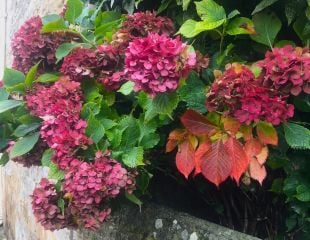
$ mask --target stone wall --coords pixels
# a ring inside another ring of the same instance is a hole
[[[221,240],[228,240],[257,239],[217,225],[163,207],[150,204],[145,204],[142,209],[141,213],[135,205],[125,205],[114,211],[112,218],[103,227],[99,232],[93,233],[89,232],[64,230],[52,232],[44,230],[40,225],[36,224],[32,213],[29,195],[41,178],[47,175],[47,169],[35,167],[28,169],[22,167],[16,163],[10,162],[5,168],[1,169],[3,183],[0,187],[0,193],[3,199],[2,205],[4,212],[4,226],[7,240],[118,240],[153,240],[157,239],[162,240],[196,240],[200,239]],[[60,12],[65,0],[0,0],[3,12],[3,16],[7,15],[5,22],[4,34],[0,36],[6,40],[0,41],[6,45],[2,47],[1,55],[6,57],[0,63],[3,67],[4,61],[9,66],[11,62],[11,57],[9,43],[13,34],[25,20],[34,15],[44,15],[48,13]]]

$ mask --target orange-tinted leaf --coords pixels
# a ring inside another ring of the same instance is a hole
[[[198,139],[193,135],[189,135],[188,138],[188,140],[194,149],[196,149],[198,145]]]
[[[259,164],[259,163],[256,158],[252,158],[250,162],[250,165],[249,170],[251,178],[252,178],[256,180],[262,185],[262,183],[265,178],[267,174],[266,170],[264,166]]]
[[[168,153],[174,150],[178,144],[178,141],[176,140],[168,140],[166,144],[166,153]]]
[[[216,185],[219,186],[219,184],[226,180],[229,176],[231,172],[232,168],[232,163],[228,153],[221,139],[219,139],[219,140],[213,143],[212,144],[208,151],[202,155],[200,159],[201,167],[201,172],[203,176]]]
[[[260,154],[264,146],[258,139],[254,139],[254,138],[250,140],[248,140],[245,144],[245,151],[249,158],[255,157],[259,154]]]
[[[188,132],[184,129],[174,129],[169,135],[168,140],[166,144],[166,151],[167,153],[173,151],[178,144],[180,142],[184,141],[186,137],[187,133]]]
[[[185,128],[189,130],[192,134],[199,135],[203,135],[208,134],[206,135],[211,135],[215,132],[216,132],[217,127],[210,123],[206,117],[197,112],[193,110],[188,110],[182,115],[181,120],[182,124],[186,127]]]
[[[261,122],[258,123],[256,129],[257,134],[261,142],[262,142],[265,144],[279,145],[278,144],[278,136],[276,131],[274,127],[269,123],[261,121]]]
[[[259,154],[256,155],[256,158],[258,162],[262,165],[265,163],[268,156],[268,147],[266,146],[264,146]]]
[[[221,120],[222,120],[224,127],[224,128],[226,131],[230,131],[232,134],[236,134],[240,128],[241,124],[235,119],[228,116],[223,116]]]
[[[211,146],[211,143],[208,138],[201,143],[200,144],[198,148],[195,153],[195,175],[201,173],[201,157],[209,150]]]
[[[224,145],[231,159],[232,165],[232,170],[230,176],[234,179],[235,179],[238,184],[241,176],[246,170],[249,164],[249,159],[247,155],[244,150],[244,148],[240,142],[231,136],[225,143]]]
[[[189,174],[194,170],[195,166],[195,151],[193,147],[189,141],[184,141],[179,145],[179,149],[176,155],[176,165],[179,171],[187,178],[188,178]]]
[[[247,125],[243,125],[240,127],[240,131],[243,135],[244,140],[247,141],[251,139],[253,139],[252,128],[252,127]]]

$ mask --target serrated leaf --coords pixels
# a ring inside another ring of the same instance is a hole
[[[98,143],[103,137],[105,134],[105,130],[103,126],[98,119],[97,120],[94,116],[90,116],[87,121],[87,123],[86,134],[92,139],[94,143]]]
[[[64,171],[60,170],[57,165],[52,162],[51,162],[49,166],[49,171],[48,178],[56,180],[60,180],[64,179],[65,174]]]
[[[51,159],[54,154],[54,151],[52,149],[48,149],[46,150],[45,150],[42,156],[41,161],[42,166],[49,167],[51,163]]]
[[[45,74],[40,75],[36,81],[38,82],[45,83],[51,83],[57,81],[59,78],[59,76],[54,74],[47,73]]]
[[[256,6],[254,10],[253,9],[252,15],[253,15],[263,10],[269,6],[270,6],[279,0],[263,0],[257,5]]]
[[[185,177],[187,179],[190,173],[194,170],[195,166],[195,150],[191,143],[187,140],[184,140],[178,147],[178,151],[176,155],[176,165],[178,169]]]
[[[57,63],[70,53],[74,48],[79,47],[82,45],[79,43],[64,43],[60,45],[57,49],[55,55],[57,60],[56,64]]]
[[[138,144],[144,148],[145,149],[150,149],[157,145],[160,139],[158,134],[156,133],[155,133],[157,126],[158,125],[154,122],[155,123],[150,122],[146,123],[139,121],[140,135]]]
[[[232,169],[232,162],[228,152],[227,151],[221,139],[220,139],[215,142],[213,142],[211,146],[206,153],[203,154],[200,159],[201,168],[201,172],[204,177],[217,186],[224,181],[230,176]]]
[[[272,125],[272,124],[262,121],[257,124],[256,129],[257,134],[261,142],[265,144],[278,145],[278,136],[276,130]]]
[[[282,24],[278,17],[273,13],[268,14],[268,13],[263,12],[255,15],[254,15],[252,19],[254,23],[256,33],[255,35],[251,35],[252,40],[270,47],[273,46],[274,41],[281,28]]]
[[[304,127],[294,123],[287,123],[283,124],[285,136],[285,138],[290,147],[298,149],[310,149],[310,130]]]
[[[2,166],[6,165],[9,161],[10,160],[9,155],[5,152],[1,154],[0,161],[0,167],[2,164]]]
[[[83,3],[79,0],[68,0],[66,4],[66,6],[65,19],[69,21],[70,23],[74,24],[76,19],[80,16],[83,10]]]
[[[140,134],[140,130],[138,122],[134,117],[130,116],[126,116],[126,117],[122,119],[119,123],[118,127],[123,131],[121,143],[121,148],[125,150],[129,149],[135,146],[136,146],[136,144],[139,140]]]
[[[191,73],[186,81],[185,85],[180,89],[179,90],[180,101],[181,100],[186,102],[188,108],[195,110],[201,113],[206,113],[207,111],[205,105],[206,97],[205,90],[206,86],[203,83],[199,78],[197,74],[193,72],[191,72]]]
[[[12,158],[20,156],[25,154],[32,150],[39,138],[40,134],[41,133],[38,132],[31,134],[24,137],[17,141],[12,148],[10,152],[10,158]]]
[[[134,86],[134,82],[128,81],[127,82],[123,84],[119,90],[116,92],[119,92],[123,94],[124,95],[129,95],[132,91],[133,93]]]
[[[240,17],[230,20],[226,28],[226,32],[228,35],[232,35],[249,34],[255,34],[254,24],[252,20],[248,18],[243,17]]]
[[[32,67],[31,67],[26,76],[25,81],[25,85],[27,88],[31,87],[35,79],[39,65],[40,65],[40,62],[37,63],[37,64]]]
[[[24,124],[20,125],[14,130],[13,135],[17,137],[22,137],[29,133],[30,132],[31,132],[37,129],[40,125],[40,123],[33,123],[31,124],[27,124],[29,125]]]
[[[208,22],[216,22],[220,20],[224,20],[226,19],[226,15],[225,10],[222,6],[218,5],[215,1],[211,0],[204,0],[200,2],[195,2],[198,15],[200,16],[202,20],[204,20]]]
[[[182,115],[181,120],[182,124],[184,125],[186,129],[187,129],[192,133],[196,135],[204,135],[206,134],[210,136],[215,133],[215,132],[217,129],[217,127],[215,126],[204,116],[195,111],[191,110],[188,110]]]
[[[103,118],[102,118],[99,120],[102,125],[105,129],[106,130],[108,130],[112,128],[117,125],[115,121],[109,119]]]
[[[153,104],[152,102],[153,107],[157,113],[165,114],[170,116],[175,108],[176,108],[179,102],[179,98],[177,94],[178,93],[161,93],[163,94],[158,94],[153,100]]]
[[[6,68],[4,71],[3,81],[6,88],[8,87],[12,87],[17,85],[20,84],[24,83],[25,77],[25,76],[22,72],[12,69]]]
[[[122,155],[122,162],[127,166],[131,168],[135,168],[138,166],[144,165],[143,161],[143,157],[144,151],[142,147],[140,146],[138,147],[134,147],[130,149],[127,150],[125,154]]]
[[[14,100],[4,100],[0,101],[0,113],[2,113],[9,110],[17,107],[22,105],[23,103],[22,101]]]
[[[64,20],[63,19],[59,19],[57,20],[56,20],[52,22],[50,22],[43,26],[41,32],[44,33],[49,33],[53,32],[62,31],[68,30],[68,27],[66,25]]]

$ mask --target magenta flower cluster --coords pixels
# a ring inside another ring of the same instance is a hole
[[[260,120],[269,122],[274,125],[278,125],[294,115],[294,106],[290,104],[286,103],[286,99],[279,94],[278,92],[266,87],[261,87],[261,81],[257,79],[248,67],[236,64],[229,67],[222,75],[218,77],[212,85],[206,101],[206,106],[209,111],[220,111],[235,117],[242,123],[249,124]]]
[[[13,68],[26,73],[34,65],[41,61],[42,61],[40,65],[43,69],[50,70],[54,70],[56,62],[55,53],[57,49],[61,44],[65,42],[69,42],[73,39],[77,40],[78,39],[74,34],[54,33],[42,34],[41,29],[43,25],[40,17],[36,16],[31,18],[24,23],[14,35],[11,43],[12,53],[14,57],[13,62]]]
[[[263,85],[270,88],[270,87],[279,91],[283,94],[291,94],[296,96],[303,92],[310,95],[310,56],[309,49],[295,48],[289,45],[282,48],[273,48],[273,50],[266,52],[265,59],[259,62],[259,66],[263,68],[262,76],[263,80]]]
[[[72,81],[67,77],[61,77],[58,81],[51,86],[38,85],[26,95],[27,106],[30,110],[32,114],[36,115],[44,120],[41,129],[41,137],[55,153],[53,160],[58,164],[61,169],[65,169],[70,166],[71,162],[76,160],[73,156],[74,151],[78,148],[85,148],[93,142],[84,134],[87,126],[86,122],[79,117],[82,106],[82,94],[80,88],[80,83]]]
[[[173,39],[165,35],[150,34],[145,38],[139,38],[130,43],[128,49],[126,50],[125,69],[125,73],[128,74],[128,78],[135,83],[135,91],[143,90],[153,96],[157,94],[176,90],[178,86],[180,78],[186,74],[190,68],[192,68],[196,65],[195,53],[188,53],[187,45],[182,43],[182,42],[179,38]]]

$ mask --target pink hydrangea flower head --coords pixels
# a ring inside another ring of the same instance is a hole
[[[310,67],[310,56],[309,49],[305,48],[303,49],[298,47],[294,48],[290,45],[280,48],[275,48],[271,51],[266,52],[265,59],[259,62],[259,66],[263,68],[262,76],[264,86],[271,87],[277,90],[282,94],[291,94],[296,96],[303,92],[310,95],[310,75],[309,71]]]
[[[130,43],[128,49],[126,50],[125,69],[125,73],[128,74],[128,78],[135,83],[135,91],[143,90],[153,96],[159,93],[175,91],[178,86],[180,78],[184,76],[189,70],[195,66],[195,53],[188,54],[187,49],[187,45],[182,43],[179,38],[173,39],[164,35],[150,34],[145,38],[139,38]]]

